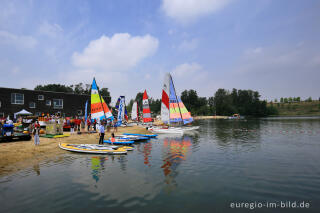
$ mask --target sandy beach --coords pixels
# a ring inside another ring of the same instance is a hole
[[[99,137],[98,133],[93,133],[89,134],[75,134],[68,137],[60,138],[48,138],[40,137],[40,145],[35,147],[33,139],[29,141],[5,142],[0,143],[0,176],[7,175],[41,162],[47,160],[58,160],[60,155],[66,153],[66,151],[59,148],[58,145],[60,143],[69,143],[80,144],[84,143],[89,144],[98,144]],[[131,127],[119,127],[118,132],[114,133],[117,135],[127,132],[132,133],[151,134],[144,127],[136,126]],[[109,138],[112,134],[106,132],[105,139]]]

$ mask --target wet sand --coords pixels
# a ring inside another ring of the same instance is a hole
[[[84,143],[89,144],[98,144],[99,138],[99,133],[92,133],[90,134],[75,134],[68,137],[60,138],[48,138],[40,137],[40,145],[36,146],[35,147],[33,138],[29,141],[5,142],[0,143],[0,176],[7,175],[18,171],[25,168],[30,167],[34,165],[43,161],[50,160],[54,160],[59,158],[63,154],[67,152],[67,151],[60,149],[58,145],[60,143],[67,143],[80,144]],[[150,134],[144,127],[136,126],[131,127],[119,127],[115,135],[118,135],[127,132],[131,133]],[[111,132],[106,132],[105,139],[109,138],[111,136]]]

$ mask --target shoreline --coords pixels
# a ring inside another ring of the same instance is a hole
[[[68,152],[59,148],[58,143],[69,143],[80,144],[84,143],[89,144],[98,144],[99,138],[98,133],[91,133],[89,134],[75,134],[68,137],[58,138],[48,138],[40,137],[40,145],[36,146],[35,147],[33,138],[29,141],[3,142],[0,143],[0,177],[5,176],[11,174],[40,163],[46,160],[56,160],[59,156]],[[121,134],[126,132],[130,133],[151,134],[144,127],[136,126],[131,127],[118,127],[116,134]],[[111,137],[112,130],[111,132],[105,134],[105,139]]]

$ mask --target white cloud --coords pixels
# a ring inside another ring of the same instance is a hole
[[[54,24],[50,24],[46,21],[44,21],[40,26],[38,30],[39,33],[45,35],[49,37],[55,38],[56,37],[63,32],[63,30],[61,26],[55,23]]]
[[[37,40],[30,36],[18,35],[13,34],[6,31],[0,31],[0,44],[11,45],[16,47],[17,48],[30,49],[35,47],[37,43]]]
[[[120,33],[118,34],[114,34],[112,37],[102,36],[99,39],[91,41],[88,46],[84,49],[82,53],[75,52],[72,57],[72,61],[73,65],[82,69],[94,69],[98,71],[108,72],[113,71],[122,71],[130,69],[136,65],[145,58],[154,54],[158,47],[158,39],[153,37],[149,35],[141,36],[136,36],[134,37],[127,33]]]
[[[173,69],[172,74],[178,77],[182,77],[182,76],[194,74],[202,70],[202,68],[199,64],[195,63],[190,63],[192,64],[186,63],[179,65],[175,68]]]
[[[198,46],[198,39],[194,39],[190,40],[185,40],[180,44],[178,49],[181,51],[185,52],[186,50],[187,52],[190,51],[195,50]]]
[[[163,0],[162,4],[162,8],[165,13],[167,16],[176,20],[181,23],[186,24],[190,22],[192,22],[201,17],[210,14],[214,13],[218,11],[228,4],[231,0]]]

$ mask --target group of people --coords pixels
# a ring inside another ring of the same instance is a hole
[[[103,144],[105,132],[105,128],[107,127],[107,132],[110,132],[111,127],[115,128],[114,129],[111,135],[112,135],[111,140],[112,143],[115,142],[114,136],[114,132],[117,132],[117,119],[115,119],[112,121],[109,119],[103,119],[100,123],[98,131],[99,133],[100,138],[99,139],[99,144]]]

